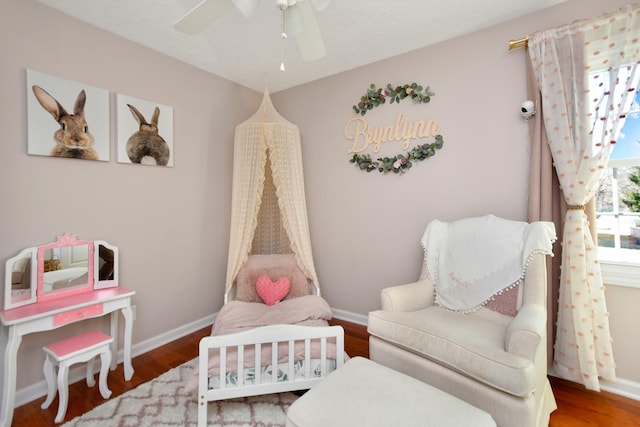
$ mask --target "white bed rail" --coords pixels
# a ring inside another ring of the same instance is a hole
[[[225,399],[306,389],[310,388],[329,373],[328,362],[334,358],[328,355],[327,348],[329,344],[335,344],[335,369],[340,368],[344,362],[344,332],[341,326],[303,326],[286,324],[264,326],[233,334],[204,337],[199,345],[198,412],[198,427],[206,427],[208,402]],[[285,380],[274,375],[262,377],[261,366],[270,365],[277,371],[279,360],[278,348],[283,344],[287,347],[288,354]],[[210,351],[218,349],[220,357],[219,372],[219,388],[209,388],[209,379],[207,374],[210,355]],[[304,343],[304,374],[294,375],[294,352],[296,343]],[[311,370],[312,346],[320,345],[320,356],[312,358],[320,363],[320,376],[313,376]],[[271,345],[271,360],[261,360],[263,345]],[[255,350],[255,357],[251,366],[246,366],[245,355],[247,350]],[[255,375],[251,384],[245,383],[244,374],[246,369],[254,369]],[[227,384],[226,376],[228,372],[237,372],[237,384]],[[230,352],[237,352],[237,362],[228,367],[227,357]]]

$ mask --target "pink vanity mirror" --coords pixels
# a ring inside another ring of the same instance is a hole
[[[37,293],[38,301],[43,301],[93,290],[94,280],[94,246],[92,241],[78,240],[76,235],[65,234],[59,237],[56,242],[38,247],[38,289]]]
[[[118,248],[102,240],[79,240],[76,235],[66,234],[58,237],[57,241],[40,246],[23,249],[20,253],[6,261],[5,270],[4,311],[26,305],[99,289],[109,288],[118,286]]]

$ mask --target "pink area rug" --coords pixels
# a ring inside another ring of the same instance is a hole
[[[66,423],[63,427],[146,427],[197,426],[197,408],[196,391],[184,395],[182,388],[197,364],[197,358],[163,374],[159,377],[121,395]],[[252,426],[271,427],[284,426],[288,408],[298,397],[290,392],[219,401],[209,403],[208,418],[208,426]]]

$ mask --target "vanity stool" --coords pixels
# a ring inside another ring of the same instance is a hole
[[[59,394],[59,408],[54,422],[59,423],[65,418],[68,402],[68,371],[70,366],[77,363],[87,362],[86,378],[87,384],[90,388],[96,384],[93,374],[93,362],[96,356],[100,354],[101,364],[99,376],[99,387],[102,397],[106,399],[112,394],[107,385],[107,376],[112,357],[110,347],[113,341],[112,337],[96,330],[58,341],[44,346],[46,357],[44,364],[44,373],[48,389],[48,396],[41,406],[42,410],[48,408],[54,399],[57,390]],[[55,369],[58,365],[57,380]]]

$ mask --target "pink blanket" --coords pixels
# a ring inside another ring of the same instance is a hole
[[[219,312],[212,329],[212,335],[223,335],[257,327],[278,324],[296,324],[312,326],[325,326],[332,316],[331,309],[325,300],[318,296],[311,295],[283,301],[272,306],[260,303],[250,303],[239,301],[231,301],[225,304]]]
[[[331,309],[323,298],[313,295],[283,301],[272,306],[260,303],[252,303],[237,301],[231,301],[225,304],[219,312],[212,328],[212,335],[226,335],[262,326],[282,324],[292,324],[310,326],[327,326],[332,316]],[[218,349],[213,349],[209,351],[208,375],[214,376],[219,374],[219,366],[220,358]],[[244,355],[244,368],[254,367],[255,351],[254,347],[246,347]],[[183,389],[186,394],[198,388],[198,370],[196,369]],[[230,347],[227,351],[226,362],[227,367],[234,370],[237,365],[237,351]],[[288,343],[279,343],[278,348],[278,363],[285,363],[288,359]],[[271,363],[271,344],[263,344],[261,350],[261,359],[265,365]],[[304,342],[296,342],[294,352],[294,360],[304,360]],[[320,344],[314,340],[311,344],[311,358],[320,358]],[[336,351],[335,344],[327,342],[327,358],[335,359]]]

